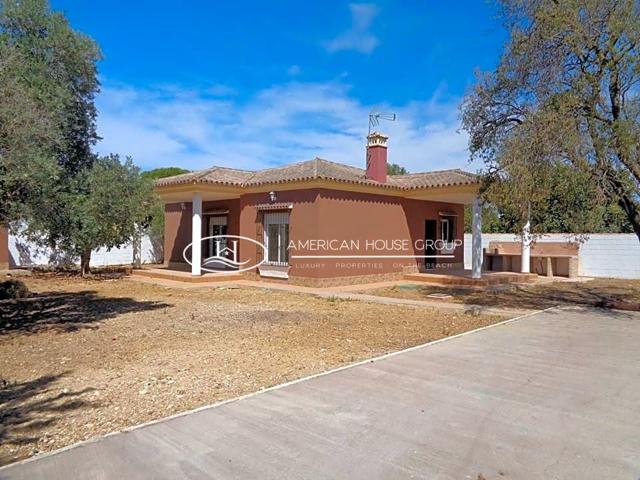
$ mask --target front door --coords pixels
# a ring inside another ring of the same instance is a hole
[[[208,237],[210,237],[227,235],[227,219],[226,215],[217,215],[209,217]],[[208,241],[208,257],[218,256],[222,252],[223,252],[227,245],[227,239],[223,237],[224,238],[210,238]]]
[[[437,251],[435,247],[435,243],[437,239],[437,220],[425,220],[425,256],[426,256],[424,264],[426,269],[431,269],[436,268],[436,258],[433,257],[437,255]]]

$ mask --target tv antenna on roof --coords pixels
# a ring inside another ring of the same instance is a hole
[[[369,123],[367,139],[366,150],[366,161],[367,169],[369,166],[370,157],[369,152],[369,137],[371,134],[373,128],[378,126],[381,120],[392,121],[396,121],[397,117],[395,113],[385,112],[375,112],[373,111],[369,113]]]
[[[398,118],[395,113],[383,112],[375,112],[371,111],[369,115],[369,125],[368,134],[371,134],[372,128],[378,126],[381,120],[394,121]]]

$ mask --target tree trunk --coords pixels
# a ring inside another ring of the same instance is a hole
[[[134,234],[132,239],[133,255],[132,264],[133,268],[137,269],[141,269],[142,260],[141,255],[142,257],[142,237],[140,233],[136,227],[136,231]]]
[[[619,206],[622,208],[626,215],[628,220],[632,226],[632,227],[640,242],[640,211],[637,206],[629,197],[625,195],[618,202]]]
[[[90,266],[91,250],[90,250],[83,252],[81,255],[81,262],[80,266],[81,270],[81,276],[83,277],[88,274],[90,273]]]
[[[621,181],[617,171],[607,161],[606,151],[602,138],[598,135],[598,131],[593,119],[589,119],[588,124],[589,133],[595,150],[597,162],[596,171],[602,178],[609,188],[611,192],[605,192],[609,198],[613,198],[623,210],[636,235],[640,242],[640,206],[634,196],[628,193],[627,189],[623,181]],[[595,110],[595,104],[591,108]],[[619,156],[620,152],[616,152]]]

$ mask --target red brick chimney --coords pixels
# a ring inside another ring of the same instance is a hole
[[[387,146],[388,136],[385,135],[378,132],[374,132],[368,135],[366,174],[366,178],[382,183],[386,183],[387,179]]]

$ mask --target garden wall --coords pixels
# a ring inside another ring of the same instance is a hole
[[[54,265],[61,263],[64,259],[49,249],[40,248],[35,244],[27,241],[21,236],[9,233],[9,263],[11,268]],[[93,250],[91,258],[91,266],[126,265],[131,265],[133,261],[134,250],[131,243],[120,248],[115,248],[108,251],[104,249]],[[161,263],[163,259],[161,242],[153,242],[149,236],[143,236],[141,244],[141,255],[142,263]]]
[[[640,279],[640,243],[634,234],[591,234],[580,246],[579,262],[581,276]],[[36,245],[28,242],[23,238],[9,233],[9,260],[11,267],[42,265],[50,265],[59,260],[51,251],[38,249]],[[131,264],[133,260],[133,249],[131,244],[111,250],[101,249],[92,252],[91,266],[124,265]],[[142,241],[142,263],[160,263],[163,259],[161,244],[152,242],[146,235]],[[483,234],[482,244],[485,249],[491,241],[519,241],[519,237],[509,234]],[[471,234],[465,234],[464,253],[464,262],[466,270],[471,268]],[[548,234],[536,241],[567,241],[568,237],[563,234]]]
[[[580,269],[580,276],[640,279],[640,243],[635,234],[591,234],[580,246],[579,259]],[[482,245],[485,249],[491,241],[520,241],[520,238],[511,234],[482,234]],[[464,257],[466,270],[471,268],[471,234],[465,234]],[[567,241],[571,238],[564,234],[548,234],[536,240],[540,242],[550,242]]]

